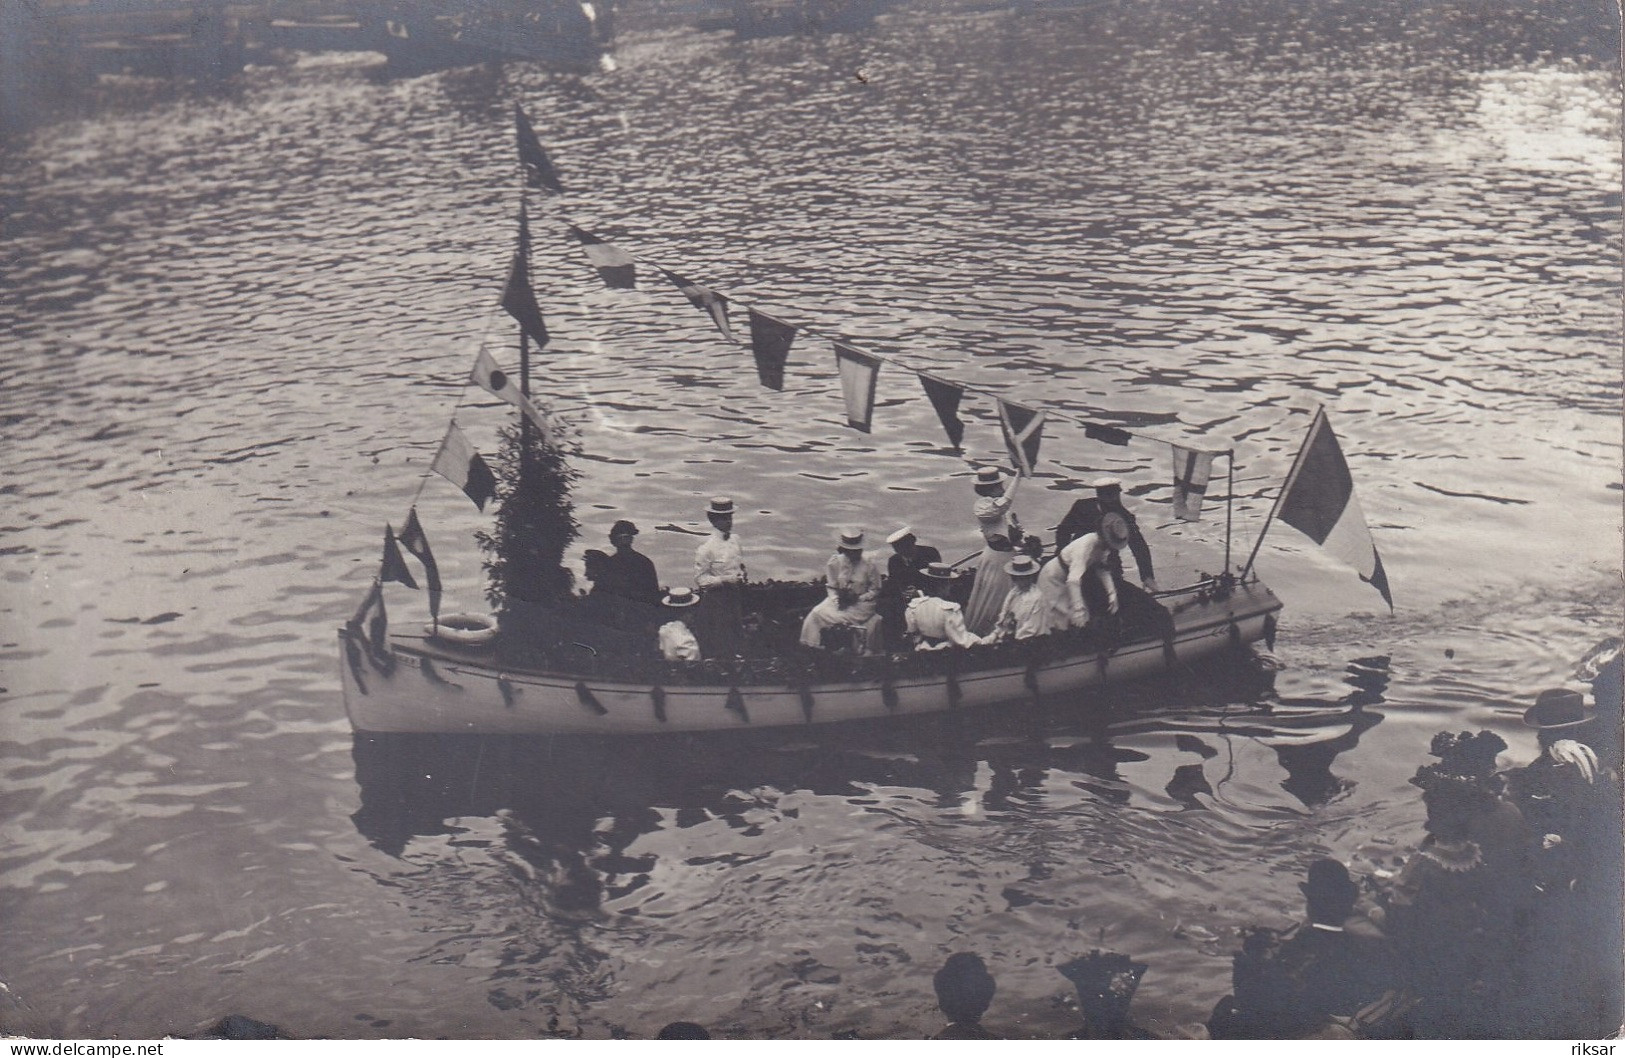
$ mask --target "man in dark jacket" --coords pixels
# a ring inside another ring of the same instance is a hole
[[[586,552],[587,575],[593,584],[592,597],[595,603],[590,612],[599,620],[625,631],[641,630],[656,620],[662,595],[655,566],[649,558],[633,548],[633,541],[639,531],[633,522],[622,519],[613,524],[609,537],[615,552],[607,554],[594,550]]]
[[[907,593],[912,589],[923,590],[922,578],[924,569],[942,561],[939,549],[919,543],[911,527],[902,527],[887,537],[893,553],[888,560],[886,579],[882,589],[878,611],[882,616],[888,649],[896,650],[907,649],[904,639],[904,613]]]
[[[1158,592],[1151,553],[1134,516],[1123,504],[1121,481],[1116,478],[1103,478],[1094,482],[1095,498],[1076,501],[1056,529],[1056,543],[1058,551],[1077,538],[1098,531],[1103,515],[1111,511],[1120,514],[1127,522],[1130,533],[1127,547],[1135,559],[1141,583],[1147,592]],[[1121,588],[1123,571],[1119,553],[1111,557],[1111,571]]]

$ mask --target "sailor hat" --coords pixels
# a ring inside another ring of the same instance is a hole
[[[1109,490],[1121,490],[1122,486],[1121,478],[1113,477],[1101,477],[1092,482],[1091,487],[1097,492]]]
[[[906,539],[910,539],[915,538],[915,534],[911,527],[906,526],[895,531],[886,538],[886,544],[896,544]]]

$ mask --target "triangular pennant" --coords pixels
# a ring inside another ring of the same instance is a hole
[[[515,406],[536,426],[546,440],[551,441],[551,429],[540,411],[521,390],[516,381],[498,366],[489,353],[483,347],[477,355],[476,361],[469,379],[493,395]]]
[[[706,312],[720,333],[730,342],[737,344],[738,340],[732,331],[728,315],[729,298],[719,292],[666,270],[662,270],[667,279],[680,289],[694,307]]]
[[[750,307],[748,311],[750,324],[752,348],[758,368],[759,380],[763,386],[779,391],[783,390],[784,370],[791,345],[797,333],[796,326]]]
[[[1198,522],[1211,473],[1214,456],[1214,452],[1191,449],[1171,444],[1173,461],[1174,513],[1178,519]]]
[[[958,417],[958,410],[964,391],[962,386],[922,372],[919,376],[923,389],[934,408],[952,446],[957,449],[961,447],[964,433],[964,424]]]
[[[590,263],[598,272],[606,287],[617,289],[636,289],[635,259],[629,254],[612,244],[587,231],[572,224],[568,228],[581,245]]]
[[[1329,553],[1355,569],[1362,580],[1375,586],[1392,610],[1393,604],[1386,574],[1364,518],[1345,459],[1323,407],[1317,413],[1278,502],[1277,517],[1305,534]]]
[[[391,527],[386,525],[386,537],[380,571],[378,575],[380,582],[395,581],[414,589],[418,587],[404,561]]]
[[[549,338],[544,319],[531,284],[524,249],[515,250],[501,302],[502,307],[518,322],[522,329],[540,349],[547,345]]]
[[[849,426],[867,434],[871,429],[878,374],[881,362],[879,358],[841,341],[833,342]]]
[[[494,495],[496,482],[494,474],[454,422],[452,421],[430,468],[456,485],[483,511],[485,504]]]
[[[414,506],[410,511],[408,519],[397,539],[400,545],[415,556],[423,564],[432,621],[437,622],[439,607],[442,595],[442,586],[436,561]]]
[[[1000,420],[1006,444],[1013,462],[1021,476],[1031,476],[1034,472],[1042,437],[1042,429],[1045,418],[1045,412],[1016,402],[1000,399],[998,403]]]
[[[525,172],[527,182],[530,187],[562,195],[564,191],[550,160],[541,145],[531,124],[520,105],[516,101],[514,108],[518,153],[520,162]]]
[[[1127,446],[1130,442],[1133,435],[1128,431],[1115,427],[1092,423],[1084,423],[1085,437],[1115,446]]]

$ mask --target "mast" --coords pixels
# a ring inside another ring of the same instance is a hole
[[[1231,563],[1231,552],[1234,497],[1234,448],[1226,450],[1227,466],[1226,529],[1224,565],[1223,571],[1224,575],[1228,576]]]

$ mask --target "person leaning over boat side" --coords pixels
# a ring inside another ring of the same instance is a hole
[[[1012,585],[1005,597],[995,624],[992,639],[996,641],[1020,640],[1043,635],[1049,631],[1049,602],[1036,585],[1040,566],[1029,554],[1020,553],[1008,563],[1007,569]]]
[[[944,597],[954,575],[950,566],[938,563],[928,567],[923,573],[926,594],[912,600],[905,609],[905,623],[908,633],[915,637],[915,650],[938,650],[952,648],[966,648],[982,645],[985,641],[967,629],[960,605]]]
[[[904,612],[909,595],[922,589],[922,571],[932,564],[942,562],[941,553],[934,547],[920,544],[912,528],[905,526],[892,533],[886,540],[894,552],[888,559],[886,579],[883,584],[877,609],[881,615],[888,646],[892,649],[901,649],[904,645],[905,626]]]
[[[706,515],[713,530],[695,551],[695,583],[700,593],[701,605],[695,620],[696,630],[706,657],[722,657],[737,653],[742,629],[742,587],[747,578],[740,537],[733,531],[735,509],[731,497],[719,496],[711,499]]]
[[[841,530],[836,551],[826,563],[826,597],[806,615],[800,635],[800,642],[807,647],[822,647],[823,631],[830,628],[843,627],[871,628],[876,615],[877,602],[882,586],[882,577],[876,565],[864,556],[864,532],[853,527]]]
[[[1050,606],[1049,626],[1052,631],[1085,626],[1094,618],[1118,612],[1119,604],[1115,581],[1110,572],[1109,557],[1126,544],[1130,531],[1122,518],[1109,514],[1102,518],[1100,529],[1071,541],[1044,566],[1039,576],[1039,586]]]
[[[703,659],[698,641],[684,620],[686,614],[699,603],[699,597],[689,588],[678,587],[672,589],[662,600],[666,621],[658,628],[658,644],[662,657],[668,661],[697,661]]]
[[[1076,501],[1055,530],[1057,550],[1080,537],[1098,531],[1102,518],[1108,513],[1115,513],[1124,519],[1129,529],[1128,548],[1135,559],[1141,583],[1146,591],[1154,594],[1159,591],[1154,575],[1152,555],[1135,517],[1123,504],[1121,479],[1109,477],[1095,480],[1092,485],[1097,496]],[[1110,569],[1119,586],[1123,583],[1123,569],[1120,554],[1113,553]]]

